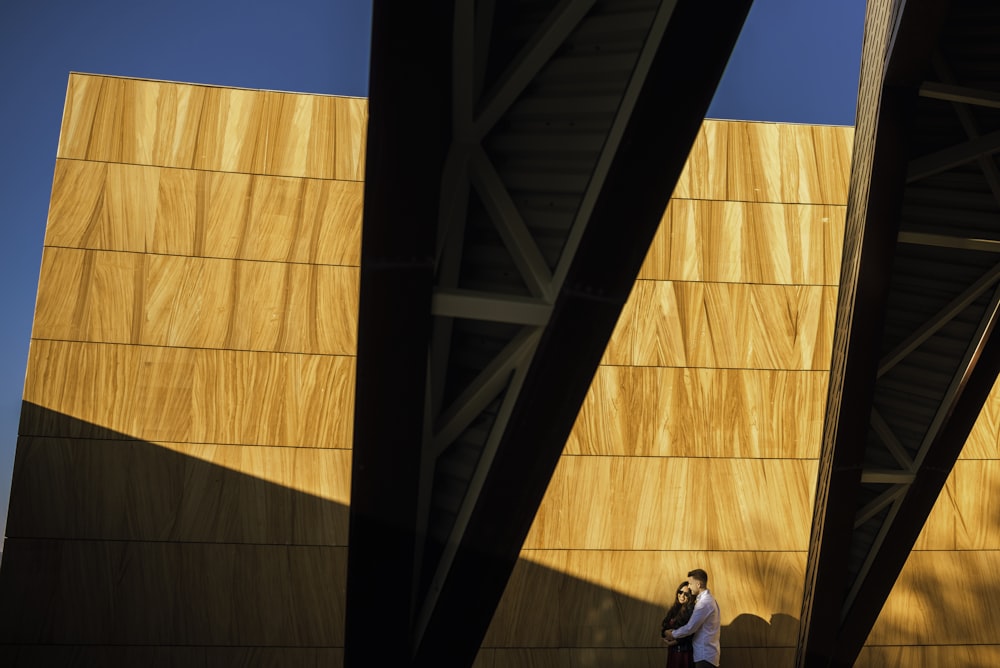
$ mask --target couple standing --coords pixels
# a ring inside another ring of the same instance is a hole
[[[678,587],[675,603],[670,609],[663,621],[661,635],[668,648],[667,668],[710,668],[719,666],[720,650],[720,617],[719,606],[707,587],[708,575],[703,569],[696,569],[688,572],[688,580]]]

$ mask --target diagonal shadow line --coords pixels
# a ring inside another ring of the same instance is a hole
[[[0,664],[7,666],[342,666],[343,660],[348,508],[341,504],[25,402],[21,426],[45,435],[19,437],[0,580]],[[640,654],[643,662],[663,660],[658,636],[662,607],[522,559],[511,580],[512,596],[503,600],[479,659],[489,665],[504,652],[544,654],[574,650],[605,665],[631,665]],[[793,654],[798,620],[777,617],[769,624],[757,616],[741,615],[723,630],[723,643],[730,658],[766,651]],[[340,457],[349,466],[349,452],[282,447],[283,455]],[[265,446],[198,445],[207,452],[256,450]],[[392,613],[386,611],[387,629],[392,627]]]

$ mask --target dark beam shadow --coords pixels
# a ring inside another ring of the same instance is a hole
[[[18,442],[4,555],[0,570],[0,666],[343,666],[348,509],[342,505],[25,402],[21,429],[42,435],[22,435]],[[510,585],[516,597],[502,601],[482,656],[488,666],[503,653],[576,652],[601,658],[601,665],[633,665],[666,660],[657,635],[664,608],[521,559]],[[766,621],[743,614],[722,632],[727,666],[761,660],[766,647],[793,654],[797,623],[792,617]],[[384,631],[391,634],[393,613],[386,611]],[[204,446],[247,451],[257,446]]]

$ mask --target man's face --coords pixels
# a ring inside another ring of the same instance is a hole
[[[696,596],[703,590],[703,586],[700,581],[689,576],[688,580],[689,582],[689,587],[692,593],[692,596]]]

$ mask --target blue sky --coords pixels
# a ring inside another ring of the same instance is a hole
[[[253,88],[359,96],[366,96],[371,0],[174,0],[168,3],[143,0],[13,0],[0,3],[0,212],[0,421],[0,525],[4,527],[41,251],[67,80],[71,71]],[[712,118],[851,125],[854,121],[864,8],[863,0],[756,0],[708,114]]]

